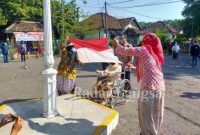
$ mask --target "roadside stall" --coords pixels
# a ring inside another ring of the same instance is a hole
[[[43,38],[44,34],[43,32],[43,28],[42,24],[38,22],[26,21],[17,21],[19,22],[15,22],[5,29],[5,33],[7,34],[7,38],[11,47],[12,47],[11,52],[10,54],[12,59],[16,59],[19,55],[19,48],[21,41],[24,41],[26,43],[27,51],[27,58],[30,58],[31,53],[32,54],[36,54],[36,58],[38,58],[43,52]],[[15,51],[12,51],[13,50]]]
[[[27,46],[27,56],[29,59],[30,55],[31,54],[35,53],[36,54],[36,58],[40,58],[39,57],[43,52],[43,37],[44,33],[42,32],[14,32],[14,34],[16,42],[18,45],[18,47],[21,41],[25,41]]]

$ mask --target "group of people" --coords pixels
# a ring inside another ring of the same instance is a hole
[[[190,54],[192,58],[191,57],[192,64],[192,68],[196,68],[198,64],[198,58],[199,60],[199,65],[200,63],[200,44],[198,44],[198,43],[195,39],[194,42],[193,40],[189,46],[189,54]],[[172,42],[170,42],[168,48],[168,54],[173,56],[171,57],[174,59],[178,59],[178,56],[180,51],[180,47],[177,42],[173,45]]]
[[[33,45],[31,41],[22,41],[18,44],[17,49],[17,58],[20,54],[21,56],[21,61],[23,61],[21,62],[26,61],[26,57],[28,60],[30,58],[30,54],[34,51]],[[1,49],[4,61],[4,63],[9,63],[9,49],[10,47],[8,43],[7,42],[3,42],[1,43],[0,44],[0,49]],[[41,53],[42,55],[43,50],[41,46],[39,44],[36,49],[36,56],[38,59]],[[27,57],[26,56],[27,54]]]
[[[9,63],[9,44],[6,42],[2,42],[1,46],[0,44],[0,48],[1,48],[4,60],[4,63]],[[21,57],[21,61],[25,61],[26,59],[27,46],[24,41],[21,41],[21,42],[18,49],[18,53],[20,53]]]
[[[34,50],[34,49],[33,45],[31,41],[28,41],[24,42],[26,41],[21,41],[19,45],[18,46],[18,54],[22,55],[21,56],[21,61],[25,61],[26,60],[26,56],[27,54],[27,59],[31,58],[30,57],[30,55]],[[35,48],[36,54],[36,58],[39,58],[40,56],[41,53],[42,55],[43,50],[41,46],[39,45],[38,44],[36,50]]]
[[[98,71],[97,69],[97,74],[103,75],[104,74],[111,78],[117,78],[122,77],[114,73],[122,70],[124,67],[133,65],[130,58],[134,56],[136,60],[135,64],[136,68],[136,73],[137,79],[140,85],[140,90],[141,88],[140,95],[138,101],[138,110],[139,122],[141,130],[141,135],[157,135],[160,129],[163,120],[164,102],[165,85],[162,70],[162,65],[164,62],[164,58],[162,46],[160,40],[156,35],[152,33],[147,33],[143,38],[142,42],[142,46],[138,47],[132,47],[131,45],[127,44],[126,40],[123,36],[120,43],[119,38],[114,38],[112,47],[113,47],[115,54],[123,62],[121,70],[120,65],[116,63],[112,63],[107,67],[105,71]],[[63,43],[60,48],[62,57],[58,67],[57,86],[58,94],[60,95],[69,93],[73,93],[75,86],[75,81],[77,72],[76,69],[76,64],[83,65],[83,63],[79,60],[77,52],[75,48],[72,44],[68,42],[68,36]],[[107,97],[103,96],[102,104],[106,104],[106,99],[110,97],[112,92],[110,88],[112,84],[109,79],[106,83],[102,81],[98,82],[97,80],[96,89],[102,89],[106,91],[106,96]],[[130,77],[130,72],[124,75],[128,78]],[[96,93],[100,95],[102,93]]]

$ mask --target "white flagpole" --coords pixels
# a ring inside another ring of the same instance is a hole
[[[44,25],[44,56],[45,70],[42,72],[43,76],[43,113],[43,117],[49,118],[50,117],[54,117],[57,115],[56,100],[56,94],[57,96],[56,89],[56,76],[57,72],[54,68],[53,70],[54,59],[53,54],[52,37],[52,33],[51,14],[51,4],[50,0],[43,0],[43,7]]]

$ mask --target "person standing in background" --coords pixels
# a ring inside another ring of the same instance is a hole
[[[170,56],[172,53],[172,48],[173,46],[171,41],[168,46],[168,55]]]
[[[173,47],[172,46],[173,59],[178,59],[178,55],[180,50],[180,47],[177,43],[177,41]]]
[[[8,56],[9,52],[8,54],[9,48],[9,46],[7,42],[3,42],[1,46],[3,56],[4,60],[4,63],[9,63]]]
[[[197,45],[197,41],[194,41],[192,45],[191,46],[190,50],[190,54],[192,57],[192,67],[193,69],[197,67],[198,57],[200,54],[200,48],[198,44]]]
[[[121,78],[124,79],[128,79],[130,82],[131,76],[130,78],[131,70],[132,69],[128,69],[127,66],[128,64],[132,64],[132,57],[130,56],[127,57],[126,55],[126,57],[122,56],[120,56],[118,55],[119,60],[122,62],[122,72],[124,72],[124,74],[122,74]],[[125,47],[130,47],[133,45],[130,45],[127,41],[126,37],[123,35],[121,39],[120,44]]]
[[[26,44],[24,41],[21,41],[20,47],[21,61],[25,61],[26,59],[26,53],[27,49]]]

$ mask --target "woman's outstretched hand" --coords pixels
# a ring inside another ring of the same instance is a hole
[[[67,42],[69,40],[69,36],[66,36],[65,40],[66,38]]]
[[[114,38],[113,41],[113,47],[117,47],[115,46],[119,45],[119,42],[117,38]]]

